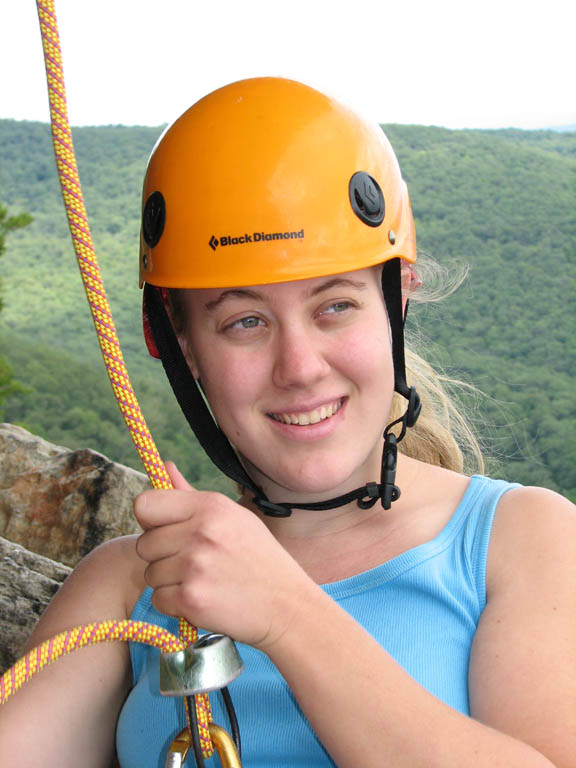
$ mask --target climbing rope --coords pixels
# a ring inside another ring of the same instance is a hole
[[[107,372],[117,401],[135,446],[153,486],[168,489],[172,486],[137,401],[127,372],[101,276],[93,245],[77,169],[71,130],[68,121],[61,53],[53,0],[37,0],[37,5],[45,59],[53,143],[61,189],[72,240],[85,290]]]
[[[58,172],[67,218],[82,279],[106,368],[116,399],[137,451],[153,487],[157,489],[170,489],[172,485],[138,403],[127,372],[93,245],[80,183],[67,110],[61,50],[55,9],[53,0],[36,0],[43,46],[49,97],[52,137]],[[181,650],[197,640],[197,629],[181,618],[179,624],[180,640],[158,627],[130,621],[102,622],[73,629],[47,641],[18,661],[0,680],[0,705],[33,675],[58,658],[84,646],[115,640],[142,642],[159,647],[164,651]],[[207,694],[197,694],[195,698],[199,737],[203,756],[209,758],[214,752],[209,726],[212,721],[210,702]]]
[[[110,642],[119,640],[142,643],[158,648],[163,652],[175,652],[184,650],[187,644],[171,633],[161,627],[143,622],[107,620],[78,627],[61,633],[44,642],[19,660],[0,679],[0,704],[4,703],[37,673],[58,659],[78,649],[104,642]]]
[[[36,674],[59,659],[79,649],[101,643],[114,641],[137,642],[157,648],[164,653],[173,653],[185,650],[190,642],[184,637],[178,637],[161,627],[150,623],[130,620],[106,620],[99,622],[91,623],[65,631],[45,641],[20,659],[0,677],[0,706],[4,703]],[[211,710],[203,705],[203,699],[208,699],[207,693],[195,696],[199,740],[203,757],[210,757],[218,746],[212,737],[214,724],[211,717]],[[188,729],[190,724],[187,715]]]

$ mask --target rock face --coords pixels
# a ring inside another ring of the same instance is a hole
[[[0,535],[41,555],[71,566],[104,540],[140,530],[132,514],[132,503],[135,496],[150,485],[145,475],[110,461],[105,457],[90,450],[71,450],[51,444],[19,427],[2,423],[0,430]]]
[[[0,537],[0,674],[11,666],[21,656],[26,642],[37,620],[72,568],[70,568],[34,553],[29,552],[24,548]]]
[[[0,423],[0,538],[0,572],[0,675],[20,656],[24,645],[39,616],[73,567],[82,557],[103,541],[121,535],[139,532],[139,527],[132,515],[132,503],[135,496],[150,486],[145,475],[112,462],[105,457],[90,450],[73,451],[51,444],[19,427]]]

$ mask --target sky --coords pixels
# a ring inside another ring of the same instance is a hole
[[[172,121],[191,104],[218,86],[246,77],[272,75],[298,79],[331,94],[377,122],[444,126],[449,128],[554,127],[576,124],[575,50],[576,6],[572,0],[482,0],[201,0],[55,0],[63,54],[69,116],[72,125],[161,125]],[[49,116],[40,36],[34,0],[5,0],[0,58],[0,118],[49,122]]]

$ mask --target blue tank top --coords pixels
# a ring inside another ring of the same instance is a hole
[[[437,537],[367,571],[341,581],[324,585],[322,589],[369,631],[396,661],[427,690],[460,712],[469,714],[468,691],[468,671],[470,651],[477,625],[486,602],[485,575],[486,559],[494,512],[501,495],[515,485],[474,475],[454,515]],[[237,644],[247,669],[230,687],[242,734],[244,768],[287,768],[335,765],[320,743],[282,677],[265,654],[249,646]],[[166,753],[174,737],[186,725],[182,700],[163,697],[159,691],[159,651],[140,644],[130,644],[134,685],[120,715],[117,731],[117,751],[122,768],[164,768]],[[151,590],[147,589],[137,603],[131,618],[156,624],[178,634],[178,620],[158,613],[151,604]],[[225,711],[217,694],[211,694],[214,721],[229,729]],[[218,757],[206,761],[206,767],[219,765]]]

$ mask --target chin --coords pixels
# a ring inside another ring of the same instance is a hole
[[[331,462],[328,466],[315,464],[307,462],[305,466],[298,469],[293,468],[282,468],[277,465],[273,467],[265,467],[263,471],[251,465],[248,470],[250,474],[263,488],[271,501],[298,500],[303,502],[321,501],[338,496],[362,486],[367,482],[379,482],[379,469],[370,473],[366,471],[359,472],[357,468],[351,472],[344,470],[341,459],[336,462]]]

